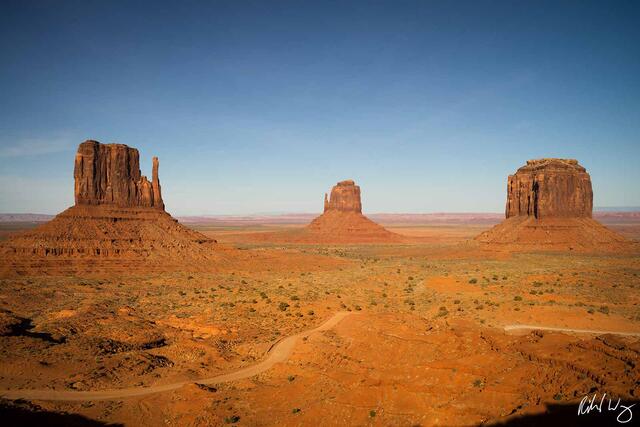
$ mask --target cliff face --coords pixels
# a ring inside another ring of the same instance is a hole
[[[585,168],[579,165],[576,159],[551,159],[530,160],[513,175],[508,177],[507,199],[506,206],[506,217],[527,216],[539,219],[564,217],[587,218],[592,217],[593,195],[590,177]]]
[[[338,184],[332,188],[329,200],[325,193],[324,212],[334,211],[362,213],[360,187],[356,185],[353,180],[347,180],[336,183]]]
[[[151,207],[164,210],[158,174],[159,163],[157,158],[153,157],[153,174],[151,183],[146,177],[141,175],[138,150],[122,144],[102,144],[96,141],[89,140],[80,144],[75,159],[74,175],[75,185],[75,199],[76,205],[112,205],[120,207]]]
[[[589,174],[576,160],[549,158],[529,161],[514,174],[508,177],[508,183],[506,209],[506,220],[477,236],[475,240],[492,250],[521,251],[537,251],[541,250],[598,252],[621,251],[631,248],[630,243],[624,237],[609,229],[592,219],[593,192]]]

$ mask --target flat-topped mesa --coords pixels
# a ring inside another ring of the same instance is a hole
[[[324,208],[324,212],[332,211],[353,212],[361,213],[362,211],[360,187],[356,185],[353,180],[345,180],[337,183],[332,189],[328,200],[325,193]]]
[[[526,165],[518,169],[515,174],[508,177],[507,199],[506,206],[506,218],[521,216],[533,217],[537,219],[546,218],[573,217],[578,218],[582,217],[592,218],[593,194],[590,176],[577,160],[569,159],[543,158],[545,159],[529,160]]]
[[[75,183],[75,205],[112,205],[120,207],[150,207],[164,210],[164,205],[161,194],[161,189],[158,176],[158,169],[159,163],[157,157],[153,158],[153,173],[151,183],[146,177],[141,175],[138,150],[123,144],[102,144],[96,141],[90,140],[80,143],[75,159],[74,177]]]

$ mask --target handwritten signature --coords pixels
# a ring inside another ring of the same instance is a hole
[[[584,415],[596,411],[601,414],[603,411],[620,411],[615,419],[620,423],[623,424],[630,422],[633,416],[632,408],[636,404],[624,405],[619,397],[616,402],[615,398],[606,398],[607,394],[605,392],[599,400],[597,398],[598,393],[596,391],[592,397],[588,395],[582,398],[578,408],[578,415]],[[607,400],[607,404],[605,408],[605,398]]]

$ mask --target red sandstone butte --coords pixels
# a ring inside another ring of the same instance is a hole
[[[327,195],[325,192],[324,212],[333,211],[351,212],[362,213],[362,209],[360,187],[356,185],[353,180],[345,180],[337,183],[337,185],[332,188],[330,199],[327,199]]]
[[[516,173],[508,177],[507,201],[506,206],[506,218],[517,216],[532,216],[539,219],[543,218],[564,217],[583,217],[592,218],[593,196],[591,179],[585,168],[579,165],[577,160],[571,159],[546,158],[537,160],[529,160],[526,165],[518,169]]]
[[[138,150],[122,144],[104,144],[90,140],[79,145],[74,164],[74,184],[75,205],[57,215],[54,219],[35,228],[15,235],[0,245],[0,275],[34,273],[50,274],[95,271],[107,268],[138,268],[142,259],[160,269],[177,263],[193,264],[192,260],[211,260],[219,258],[210,244],[216,241],[180,224],[165,211],[158,174],[159,160],[154,156],[151,182],[140,172]]]
[[[345,180],[338,183],[332,188],[329,199],[325,193],[324,202],[324,212],[310,223],[302,234],[295,236],[301,241],[328,243],[344,243],[393,242],[402,241],[400,236],[385,229],[362,214],[361,191],[353,180]]]
[[[630,243],[625,238],[592,219],[593,195],[590,176],[577,160],[569,159],[544,158],[536,160],[530,160],[513,175],[508,176],[506,208],[505,212],[506,220],[476,237],[476,240],[492,248],[512,250],[568,250],[601,251],[619,250],[629,247]]]
[[[141,175],[138,150],[122,144],[102,144],[96,141],[89,140],[80,144],[75,159],[74,177],[75,181],[75,197],[76,205],[99,205],[106,204],[121,207],[152,207],[164,210],[164,204],[162,199],[158,175],[158,169],[159,163],[157,157],[153,157],[153,171],[152,182],[148,181],[146,177]]]

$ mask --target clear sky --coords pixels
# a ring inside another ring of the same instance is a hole
[[[640,1],[470,1],[264,1],[146,2],[120,1],[4,1],[0,2],[0,212],[56,213],[73,204],[73,163],[76,146],[85,139],[128,144],[141,150],[143,173],[150,176],[152,155],[160,157],[160,178],[168,211],[177,215],[283,212],[317,212],[322,209],[323,195],[336,181],[352,178],[362,187],[364,212],[499,212],[504,210],[507,176],[532,157],[576,157],[592,175],[596,206],[640,206]]]

